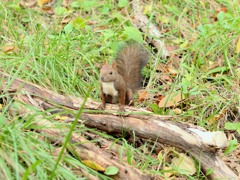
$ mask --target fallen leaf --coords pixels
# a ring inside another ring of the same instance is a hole
[[[96,25],[97,23],[97,22],[93,20],[89,20],[85,23],[87,23],[87,25]]]
[[[44,5],[49,3],[53,1],[54,0],[39,0],[37,1],[39,6],[42,7]]]
[[[26,8],[30,8],[34,6],[36,2],[37,1],[29,0],[21,0],[19,3],[19,5],[25,7]]]
[[[68,116],[64,116],[57,115],[53,118],[56,120],[65,121],[69,118]]]
[[[63,0],[62,2],[62,6],[66,7],[67,9],[72,1],[70,0]]]
[[[169,82],[172,83],[172,81],[173,83],[172,78],[171,79],[167,73],[163,73],[162,75],[161,73],[160,79],[165,82]]]
[[[159,104],[159,103],[163,98],[164,97],[160,94],[158,94],[154,96],[154,99],[157,104]]]
[[[208,67],[206,68],[210,69],[213,69],[217,67],[218,67],[217,61],[209,61],[208,63]]]
[[[162,72],[166,72],[165,67],[163,67],[160,63],[156,68],[156,70]]]
[[[83,160],[82,163],[87,166],[90,167],[90,168],[95,170],[104,172],[105,170],[105,168],[95,162],[91,160]]]
[[[143,14],[145,14],[145,15],[152,12],[152,7],[153,9],[152,5],[147,5],[144,7],[144,11]]]
[[[1,111],[3,107],[1,103],[0,106],[0,111]]]
[[[179,67],[180,62],[181,60],[178,55],[177,55],[175,51],[179,48],[176,46],[172,46],[168,45],[170,46],[166,46],[166,48],[170,54],[169,60],[171,60],[171,63],[174,68],[178,69]]]
[[[141,102],[145,100],[146,100],[146,99],[148,95],[147,91],[143,90],[139,90],[141,91],[138,91],[138,96],[139,96],[138,100]]]
[[[216,11],[215,18],[214,16],[214,21],[218,21],[218,19],[219,21],[218,16],[220,12],[226,13],[228,10],[226,7],[223,7],[217,10]]]
[[[3,46],[2,45],[2,50],[6,53],[12,52],[15,48],[16,47],[12,44],[7,44]]]
[[[167,68],[168,72],[173,76],[176,76],[178,73],[175,69],[171,68]]]
[[[225,13],[229,10],[225,7],[223,7],[217,10],[216,11],[217,14],[222,11],[223,12]]]
[[[240,51],[240,36],[239,36],[236,48],[236,53],[238,54]]]
[[[175,173],[171,167],[165,166],[163,167],[164,173],[165,178],[170,178],[173,174],[174,176],[174,172]]]
[[[175,106],[179,105],[180,101],[181,101],[185,98],[181,91],[177,91],[179,92],[174,92],[169,95],[165,96],[160,102],[158,105],[160,108],[167,107]]]
[[[157,156],[159,161],[163,161],[164,159],[162,152],[161,151],[157,154],[159,155]]]
[[[176,115],[180,115],[182,112],[182,110],[178,108],[174,108],[176,109],[173,109],[173,111]]]
[[[181,154],[180,152],[179,157],[174,157],[172,160],[172,165],[176,167],[177,168],[179,173],[183,174],[192,175],[196,173],[196,169],[195,167],[194,160],[190,157],[182,153]]]
[[[52,152],[52,155],[55,156],[59,156],[59,155],[61,151],[62,147],[57,147],[59,148],[54,148]],[[65,148],[63,154],[66,154],[67,151],[66,150]]]
[[[81,18],[82,17],[78,17],[76,18],[71,21],[73,26],[73,27],[81,29],[85,27],[86,25],[85,19]]]
[[[105,171],[104,174],[109,175],[116,175],[119,171],[119,169],[117,167],[113,166],[108,166]]]
[[[220,119],[225,116],[228,109],[229,108],[224,108],[226,109],[223,109],[217,114],[209,119],[209,123],[211,124],[215,123]]]
[[[71,18],[68,17],[68,18],[63,19],[61,22],[61,24],[68,24],[70,22]]]

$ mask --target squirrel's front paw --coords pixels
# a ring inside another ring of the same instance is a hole
[[[120,112],[124,112],[125,110],[124,106],[123,105],[119,105],[119,110]]]
[[[98,108],[98,109],[103,110],[105,109],[105,105],[103,104],[101,104]]]

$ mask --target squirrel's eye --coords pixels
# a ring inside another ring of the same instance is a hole
[[[108,74],[112,75],[112,71]]]

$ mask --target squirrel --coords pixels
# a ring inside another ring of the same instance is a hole
[[[124,105],[134,105],[133,97],[133,93],[141,87],[142,77],[141,73],[142,69],[148,62],[149,57],[148,52],[144,49],[137,43],[133,43],[124,46],[121,48],[112,64],[108,64],[105,60],[104,64],[100,70],[100,84],[101,88],[100,91],[100,95],[102,102],[99,109],[105,109],[106,102],[117,103],[119,102],[119,110],[124,112]]]

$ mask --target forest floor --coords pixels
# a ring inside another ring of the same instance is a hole
[[[204,128],[210,131],[224,131],[229,139],[229,147],[223,152],[219,152],[221,157],[230,168],[239,176],[240,172],[240,61],[240,2],[236,0],[231,1],[217,0],[190,1],[186,0],[138,1],[143,13],[158,29],[161,34],[160,40],[164,42],[169,55],[165,58],[161,51],[149,42],[149,32],[143,32],[133,23],[134,13],[132,6],[137,1],[122,0],[117,1],[111,0],[62,0],[58,1],[46,0],[18,0],[10,1],[0,1],[0,71],[9,74],[14,78],[18,78],[28,81],[66,96],[87,97],[99,102],[99,71],[104,61],[112,62],[119,48],[127,41],[135,41],[141,44],[151,55],[149,63],[143,72],[144,77],[144,88],[136,94],[136,108],[144,108],[159,115],[169,115],[173,117],[173,121],[187,122]],[[113,167],[103,172],[102,167],[95,168],[83,161],[72,152],[63,151],[63,146],[53,142],[43,133],[39,133],[41,127],[34,125],[35,118],[40,115],[60,129],[71,128],[76,132],[86,137],[95,137],[90,141],[96,144],[101,141],[111,142],[108,148],[113,144],[121,146],[123,153],[119,157],[119,161],[127,164],[159,179],[208,179],[208,174],[204,173],[197,162],[193,158],[194,174],[191,167],[185,167],[188,172],[179,170],[173,167],[172,160],[184,152],[176,148],[160,144],[150,140],[144,140],[124,133],[120,136],[109,135],[104,132],[81,125],[72,126],[68,123],[63,123],[66,119],[65,114],[78,114],[67,109],[57,114],[42,111],[38,111],[34,114],[26,116],[14,114],[10,111],[11,107],[18,106],[12,99],[11,91],[6,88],[0,96],[0,179],[75,179],[92,175],[91,178],[112,179],[117,170]],[[13,80],[9,79],[9,88]]]

